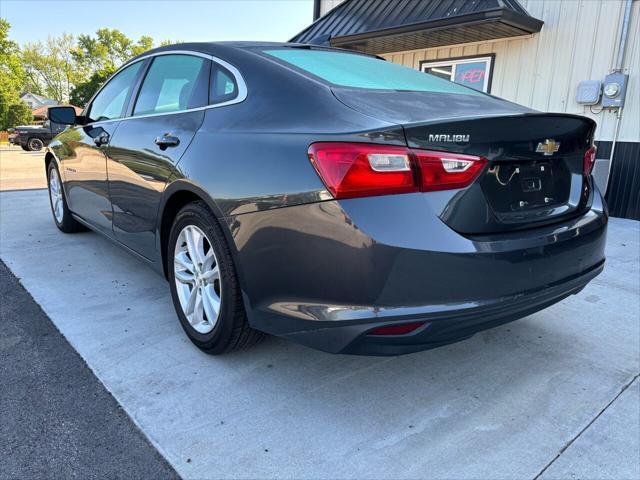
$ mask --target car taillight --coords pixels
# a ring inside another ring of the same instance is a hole
[[[309,158],[329,191],[338,199],[347,198],[464,188],[474,181],[486,163],[486,158],[453,153],[413,149],[404,147],[385,145],[331,142],[312,143],[308,151]]]
[[[308,154],[311,161],[330,192],[337,198],[347,198],[365,196],[382,195],[415,191],[415,180],[408,149],[401,147],[378,145],[327,142],[313,144],[309,147]]]
[[[595,164],[596,159],[597,147],[592,145],[584,154],[583,163],[583,173],[585,177],[591,175],[593,169]]]
[[[464,188],[472,183],[477,177],[487,162],[483,157],[479,157],[447,152],[420,150],[414,150],[418,162],[421,178],[421,191],[433,191]]]

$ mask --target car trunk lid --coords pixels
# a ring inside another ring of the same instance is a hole
[[[370,90],[334,89],[334,95],[343,103],[361,112],[376,118],[401,124],[404,128],[408,147],[417,149],[451,152],[482,157],[488,160],[487,166],[472,185],[464,189],[427,193],[438,198],[441,219],[456,231],[471,234],[485,234],[533,227],[567,218],[583,212],[590,204],[591,181],[583,176],[583,163],[585,152],[592,146],[595,122],[587,118],[573,115],[541,113],[488,95],[467,95],[421,92],[383,92]]]
[[[412,148],[452,152],[483,157],[488,160],[488,165],[476,181],[466,189],[454,193],[440,217],[454,229],[463,233],[482,234],[530,227],[558,220],[581,213],[588,207],[591,193],[591,181],[583,175],[584,154],[592,146],[595,123],[589,119],[573,115],[529,113],[525,114],[440,122],[419,123],[404,125],[408,144]]]

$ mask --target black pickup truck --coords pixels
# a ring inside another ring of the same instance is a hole
[[[9,138],[10,143],[21,146],[24,151],[39,151],[51,141],[53,137],[65,129],[65,125],[50,122],[48,119],[41,126],[37,125],[20,126],[16,126]]]

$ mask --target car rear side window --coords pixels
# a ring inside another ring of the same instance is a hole
[[[332,51],[285,48],[264,50],[265,53],[333,85],[352,88],[450,93],[470,95],[479,95],[474,90],[437,77],[370,56]]]
[[[205,106],[207,102],[207,86],[209,82],[209,61],[198,56],[175,54],[177,55],[163,55],[155,57],[146,75],[139,92],[133,112],[134,116],[149,114],[167,113]]]
[[[209,104],[216,104],[228,101],[234,99],[238,94],[238,88],[234,76],[225,68],[213,62],[211,78],[211,86],[209,100]]]
[[[137,74],[143,62],[136,62],[122,70],[113,77],[98,94],[94,99],[90,107],[88,116],[93,121],[101,121],[121,118],[124,114],[125,103],[132,87]]]

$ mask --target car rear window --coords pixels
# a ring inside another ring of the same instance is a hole
[[[331,84],[351,88],[449,93],[471,95],[480,94],[473,90],[435,76],[405,67],[370,56],[330,51],[316,50],[289,49],[270,49],[263,52],[313,75]]]
[[[214,64],[212,72],[212,76],[209,97],[209,104],[215,104],[225,102],[234,99],[237,95],[238,88],[235,80],[232,74],[226,69],[220,65]]]

